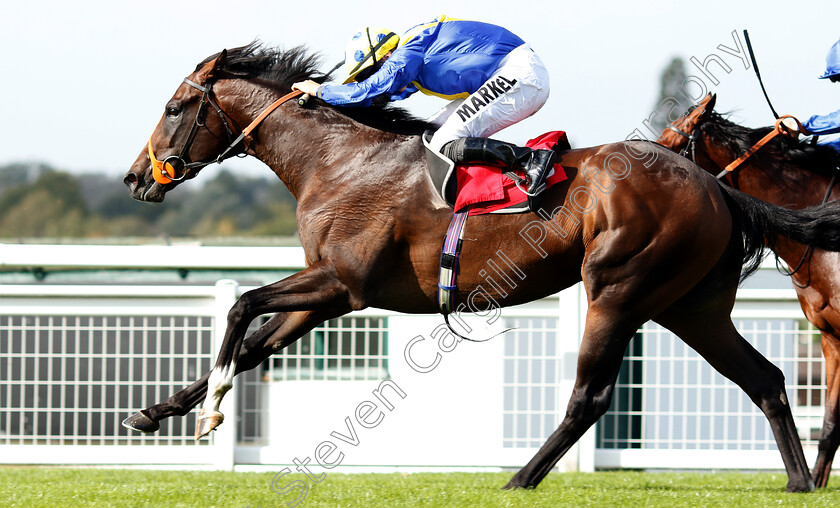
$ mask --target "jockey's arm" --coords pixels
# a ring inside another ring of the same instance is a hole
[[[814,115],[802,124],[807,133],[820,135],[829,134],[840,133],[840,110],[826,115]]]
[[[333,105],[355,105],[360,106],[367,105],[375,97],[385,94],[395,99],[404,98],[407,94],[401,93],[416,77],[422,64],[422,55],[417,55],[400,47],[400,50],[394,51],[390,58],[382,64],[381,68],[362,82],[352,82],[345,84],[332,84],[320,85],[314,91],[314,95]]]

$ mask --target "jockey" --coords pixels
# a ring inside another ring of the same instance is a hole
[[[802,124],[806,133],[815,134],[831,134],[840,133],[840,110],[826,115],[816,115],[812,116]],[[826,71],[819,79],[829,78],[831,82],[836,82],[840,81],[840,39],[830,49],[826,58]],[[840,137],[824,144],[831,146],[840,152]]]
[[[432,22],[416,26],[408,31],[402,39],[390,30],[370,26],[355,34],[346,49],[345,60],[348,76],[343,84],[320,84],[310,80],[294,84],[293,88],[318,97],[330,104],[368,106],[375,98],[383,97],[389,100],[401,100],[418,91],[453,101],[430,120],[439,126],[430,143],[433,148],[455,162],[477,162],[500,163],[507,167],[521,166],[528,178],[528,194],[532,196],[540,192],[549,169],[553,167],[555,153],[550,150],[535,150],[488,138],[498,131],[532,115],[544,105],[549,95],[549,76],[540,58],[522,39],[504,28],[486,23],[453,19],[442,16]]]

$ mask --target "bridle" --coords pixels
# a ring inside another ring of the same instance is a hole
[[[702,110],[700,118],[694,126],[694,128],[691,134],[689,134],[679,129],[672,124],[668,124],[667,128],[688,139],[686,146],[679,152],[680,155],[689,159],[689,154],[691,155],[690,160],[696,164],[696,144],[700,133],[698,128],[700,123],[702,120],[705,113],[705,109],[698,106],[698,109]]]
[[[667,128],[689,139],[686,145],[679,153],[683,157],[689,158],[689,152],[691,155],[690,160],[696,163],[696,142],[699,135],[699,131],[696,125],[694,130],[689,134],[671,125],[670,124]]]
[[[149,157],[152,165],[152,172],[154,180],[161,185],[185,179],[190,170],[199,170],[213,163],[220,163],[227,159],[240,154],[242,150],[234,151],[235,147],[275,109],[280,105],[288,100],[301,94],[301,91],[297,90],[285,95],[270,105],[236,137],[228,122],[228,117],[213,98],[212,93],[213,81],[207,81],[204,86],[198,84],[187,78],[182,81],[192,87],[202,92],[202,94],[193,124],[178,155],[169,155],[161,161],[155,157],[150,136],[148,144]],[[199,129],[206,126],[206,108],[208,104],[214,108],[226,130],[229,146],[214,159],[207,161],[186,162],[189,152]]]
[[[219,117],[225,129],[229,143],[233,140],[234,136],[233,132],[222,109],[212,97],[212,81],[208,81],[204,87],[185,77],[183,82],[202,92],[201,97],[194,121],[178,155],[169,155],[161,161],[156,158],[153,150],[151,136],[148,143],[148,150],[153,169],[153,176],[156,182],[164,184],[183,180],[190,170],[199,170],[210,164],[224,160],[221,155],[212,161],[187,162],[186,159],[199,129],[206,126],[206,108],[208,104],[213,106]]]

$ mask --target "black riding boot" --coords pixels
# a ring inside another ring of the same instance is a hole
[[[481,162],[501,164],[510,169],[518,167],[524,169],[528,181],[527,194],[530,208],[533,212],[538,206],[536,198],[545,188],[544,183],[549,171],[553,167],[556,153],[552,150],[534,149],[523,147],[489,138],[468,137],[459,139],[446,143],[441,149],[441,153],[456,163],[467,162]]]

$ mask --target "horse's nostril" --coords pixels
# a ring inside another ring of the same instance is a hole
[[[136,184],[138,180],[136,175],[133,173],[129,173],[125,176],[124,180],[124,184],[129,187],[131,187]]]

